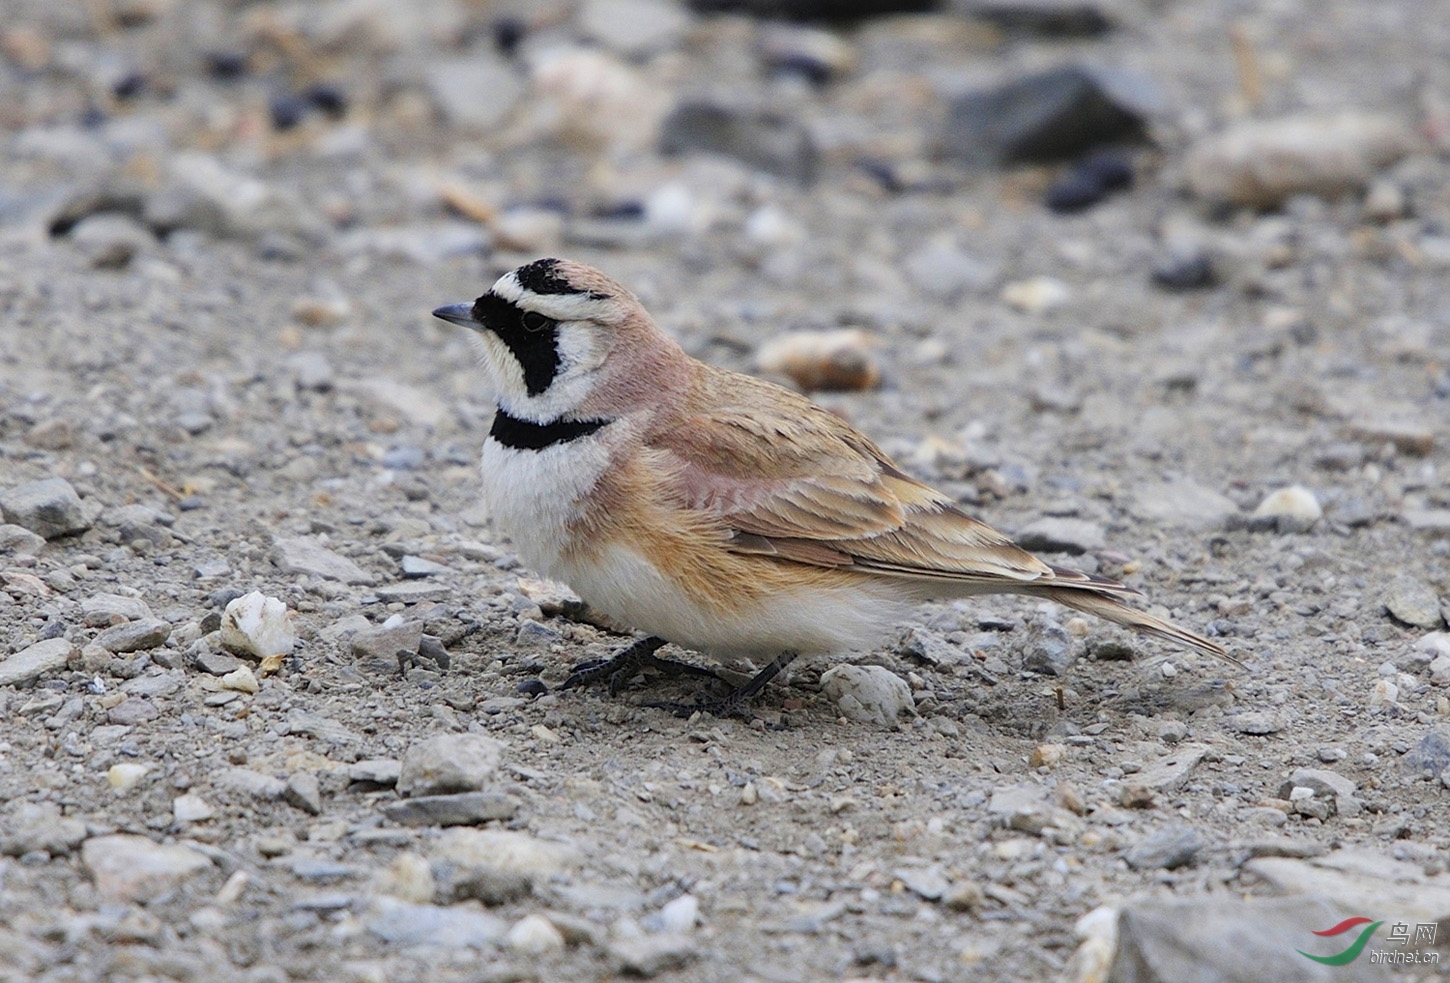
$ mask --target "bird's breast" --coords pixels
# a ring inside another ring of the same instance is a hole
[[[571,546],[577,522],[590,508],[588,499],[611,464],[608,448],[597,435],[536,449],[508,447],[491,437],[483,445],[481,468],[484,501],[496,528],[510,538],[526,564],[545,576],[560,578],[559,560]]]

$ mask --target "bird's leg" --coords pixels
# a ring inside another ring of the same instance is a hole
[[[649,707],[667,710],[681,717],[688,717],[697,712],[705,712],[717,717],[724,717],[748,713],[750,701],[757,695],[783,670],[798,656],[796,652],[784,652],[748,680],[721,699],[709,700],[701,696],[693,703],[674,703],[654,702],[644,704]]]
[[[637,640],[610,659],[591,659],[577,664],[560,688],[565,689],[591,685],[607,678],[611,697],[616,695],[627,681],[644,670],[651,669],[673,675],[689,674],[719,679],[713,671],[679,661],[657,657],[654,653],[667,643],[664,639],[653,636]]]

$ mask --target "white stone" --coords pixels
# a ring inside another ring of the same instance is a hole
[[[255,591],[231,601],[225,609],[221,627],[221,642],[227,648],[240,654],[247,654],[263,659],[271,656],[291,654],[295,645],[295,632],[286,606],[281,600],[265,596],[260,592]]]
[[[213,818],[216,810],[198,795],[189,793],[176,797],[173,801],[173,816],[177,822],[199,822]]]
[[[689,17],[682,5],[666,0],[586,0],[578,14],[579,29],[583,35],[618,53],[634,57],[641,57],[672,47],[682,38],[690,23]]]
[[[1026,314],[1037,315],[1062,307],[1072,299],[1071,289],[1064,283],[1052,277],[1038,276],[1023,280],[1010,282],[1003,287],[1000,298],[1010,306]]]
[[[906,682],[883,667],[842,665],[829,670],[821,676],[821,690],[837,704],[843,716],[858,722],[888,725],[894,724],[899,714],[906,711],[915,712],[910,688]]]
[[[1321,517],[1323,513],[1320,504],[1312,491],[1302,485],[1294,485],[1274,490],[1269,493],[1254,510],[1253,515],[1259,517],[1285,517],[1310,526]]]
[[[1381,679],[1376,681],[1372,689],[1370,700],[1370,706],[1390,706],[1396,704],[1398,700],[1399,689],[1397,685],[1386,679]]]
[[[222,688],[250,694],[256,694],[260,688],[257,678],[251,669],[245,665],[236,670],[222,676],[220,680]]]
[[[107,772],[107,780],[110,786],[118,793],[127,791],[134,787],[151,770],[148,766],[137,763],[120,763],[110,767]]]
[[[525,917],[512,926],[505,937],[505,944],[513,951],[522,955],[537,956],[562,950],[565,944],[563,934],[543,915],[532,914]]]
[[[662,931],[683,934],[693,931],[698,920],[699,908],[698,900],[692,895],[686,894],[672,900],[662,907],[659,913]]]

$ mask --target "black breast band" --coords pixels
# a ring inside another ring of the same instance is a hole
[[[544,425],[515,418],[499,407],[488,436],[507,448],[538,451],[557,444],[569,442],[597,431],[613,421],[599,419],[591,420],[558,420]]]

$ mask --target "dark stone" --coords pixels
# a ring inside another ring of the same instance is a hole
[[[506,56],[513,57],[527,33],[527,28],[524,22],[519,18],[510,16],[502,16],[497,18],[491,23],[490,28],[494,43],[498,50]]]
[[[1024,670],[1055,677],[1065,674],[1075,660],[1072,649],[1072,639],[1065,629],[1055,624],[1034,625],[1029,644],[1029,650],[1023,664]]]
[[[1124,855],[1125,862],[1135,869],[1174,869],[1192,864],[1204,845],[1203,839],[1194,828],[1183,826],[1173,826],[1154,832],[1129,848]]]
[[[1094,3],[1075,0],[975,0],[956,6],[970,16],[996,25],[1004,31],[1048,37],[1092,37],[1106,32],[1114,26],[1107,14]]]
[[[384,805],[382,812],[390,821],[409,826],[437,825],[441,826],[474,825],[493,820],[507,820],[513,818],[521,806],[519,799],[506,793],[486,791],[477,791],[455,794],[422,796]]]
[[[1211,257],[1202,251],[1186,252],[1176,251],[1171,253],[1156,266],[1152,273],[1152,283],[1169,291],[1183,291],[1212,288],[1218,284],[1219,279]]]
[[[274,130],[285,131],[293,128],[301,123],[309,107],[309,103],[296,95],[287,94],[274,97],[269,101],[269,113]]]
[[[1104,144],[1146,141],[1146,118],[1163,102],[1160,92],[1149,79],[1128,71],[1078,65],[1068,65],[1012,81],[994,89],[967,93],[951,101],[942,147],[947,157],[972,165],[996,165],[1069,159]]]
[[[298,97],[312,107],[335,119],[340,119],[346,114],[348,103],[347,97],[338,87],[325,83],[317,83],[305,88]]]
[[[531,696],[541,696],[548,693],[548,687],[543,681],[537,678],[531,678],[518,682],[516,689],[520,694]]]
[[[807,130],[798,122],[769,107],[734,106],[708,100],[684,100],[669,114],[661,128],[660,151],[667,156],[694,152],[713,153],[734,158],[752,167],[807,185],[814,179],[819,154]]]
[[[224,81],[233,81],[240,78],[248,72],[248,57],[243,53],[227,51],[216,51],[206,54],[205,59],[208,72],[216,79]]]
[[[133,72],[124,76],[112,85],[112,94],[119,100],[126,100],[138,97],[144,92],[148,85],[147,77],[139,72]]]
[[[1402,767],[1413,776],[1432,779],[1443,777],[1450,763],[1450,731],[1429,731],[1402,760]]]

